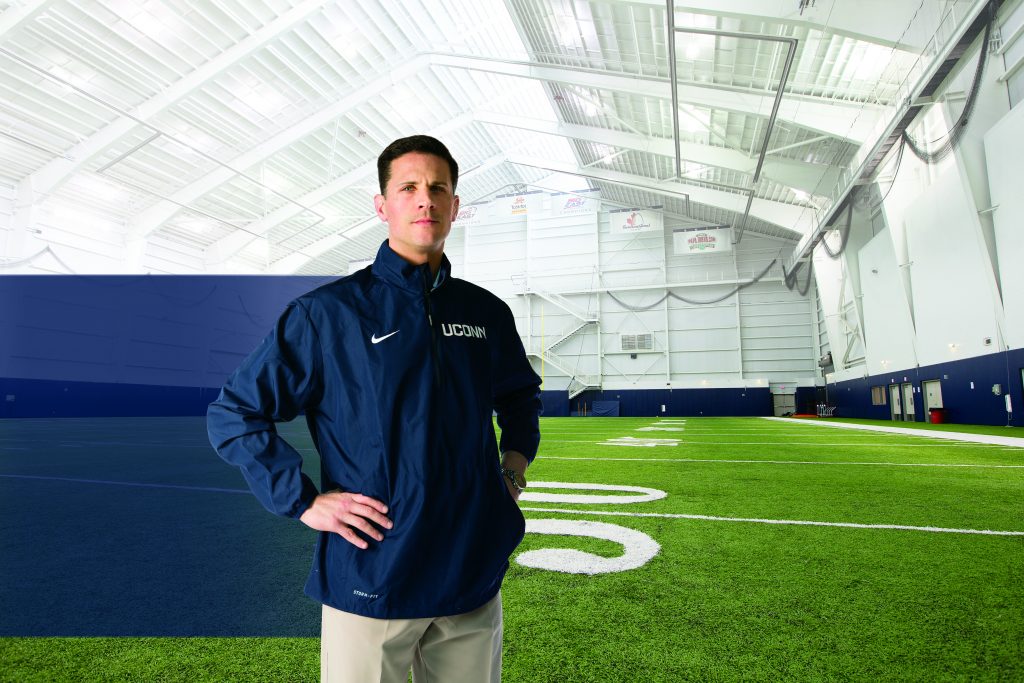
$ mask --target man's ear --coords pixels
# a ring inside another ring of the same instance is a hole
[[[374,204],[376,213],[382,222],[387,223],[388,221],[385,197],[380,194],[374,195]]]
[[[459,210],[460,203],[460,199],[458,195],[455,195],[454,198],[451,219],[454,222],[458,214]]]

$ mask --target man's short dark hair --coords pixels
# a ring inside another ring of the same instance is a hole
[[[386,187],[391,175],[391,162],[399,157],[409,153],[421,153],[436,156],[446,161],[449,166],[452,184],[452,189],[454,193],[458,180],[458,165],[445,145],[435,138],[425,135],[416,135],[395,140],[389,144],[378,157],[377,164],[378,176],[381,194],[385,194]]]

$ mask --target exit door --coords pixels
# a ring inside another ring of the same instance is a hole
[[[929,415],[932,408],[943,408],[941,385],[939,380],[925,381],[922,384],[924,396],[924,410],[926,418]]]
[[[899,421],[903,419],[903,413],[901,405],[900,386],[895,384],[889,386],[891,414],[891,419],[895,421]]]
[[[909,421],[916,421],[916,416],[914,402],[914,388],[912,384],[908,383],[904,383],[902,386],[903,396],[903,404],[904,420]]]
[[[773,413],[775,417],[791,415],[796,412],[796,407],[795,394],[783,394],[777,393],[773,395]]]

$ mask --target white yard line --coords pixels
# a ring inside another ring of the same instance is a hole
[[[901,427],[894,427],[845,423],[823,420],[794,420],[790,418],[764,417],[760,419],[775,421],[784,421],[792,425],[798,424],[802,425],[819,426],[917,436],[936,439],[1006,446],[1011,446],[1017,448],[1024,448],[1024,438],[979,434],[925,430]]]
[[[780,441],[762,442],[754,441],[689,441],[679,440],[679,445],[715,446],[720,445],[760,445],[781,446],[800,445],[805,446],[874,447],[883,447],[887,448],[898,447],[919,447],[930,448],[936,445],[931,443],[916,443],[912,444],[902,443],[869,442],[859,443],[833,443]],[[544,439],[542,435],[541,443],[592,443],[596,445],[619,445],[603,442],[591,442],[584,440],[556,440]],[[965,446],[978,447],[979,445],[986,446],[986,444],[968,443],[952,443],[947,446]]]
[[[1008,531],[963,529],[923,526],[884,524],[868,524],[837,522],[826,522],[802,520],[789,520],[727,517],[687,514],[659,513],[640,513],[605,511],[589,511],[543,508],[521,507],[524,512],[535,512],[580,515],[619,516],[699,520],[706,521],[753,523],[779,525],[818,526],[863,529],[918,531],[936,533],[1006,536],[1024,536],[1024,531]]]
[[[550,456],[541,454],[537,457],[542,460],[576,460],[599,461],[614,461],[627,462],[631,461],[654,462],[726,463],[743,464],[819,465],[874,466],[911,467],[985,468],[1024,469],[1024,465],[976,464],[922,463],[897,463],[893,462],[819,461],[768,460],[748,459],[701,459],[679,458],[629,458],[573,456]]]

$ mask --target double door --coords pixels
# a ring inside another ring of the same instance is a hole
[[[889,393],[891,412],[891,419],[898,421],[916,421],[916,416],[914,398],[914,389],[913,384],[909,383],[895,384],[889,385]]]

